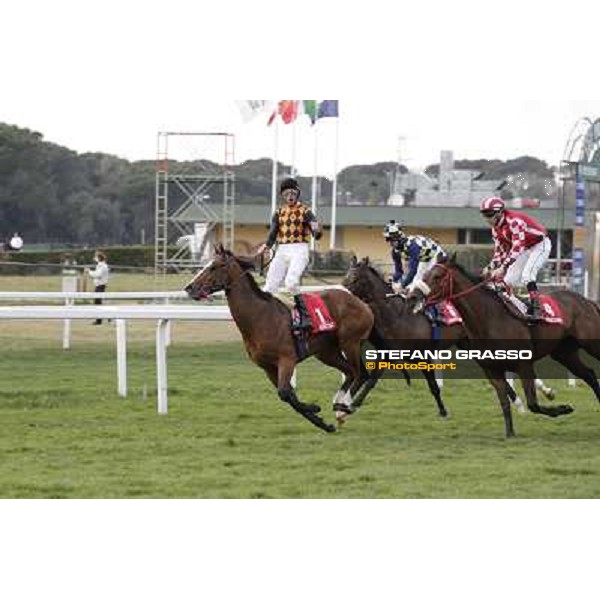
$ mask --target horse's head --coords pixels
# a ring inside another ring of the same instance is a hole
[[[239,279],[244,272],[244,265],[241,264],[244,259],[234,256],[229,250],[225,250],[222,245],[218,245],[215,249],[215,255],[214,259],[195,275],[193,279],[186,285],[184,289],[192,299],[199,300],[203,299],[216,292],[228,289],[236,279]]]
[[[432,302],[441,301],[448,298],[452,295],[453,280],[455,263],[452,258],[443,257],[428,271],[424,275],[421,281],[418,281],[413,287],[407,298],[407,307],[415,313],[422,311],[425,305],[425,301]]]
[[[341,284],[352,293],[362,299],[370,298],[378,287],[386,287],[383,277],[371,263],[368,256],[359,261],[354,255],[351,262],[350,267]]]
[[[363,261],[358,261],[356,255],[353,255],[351,259],[350,266],[346,274],[341,283],[341,284],[352,292],[353,292],[358,282],[360,265],[361,265]]]

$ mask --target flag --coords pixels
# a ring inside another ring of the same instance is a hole
[[[302,102],[304,114],[306,114],[310,119],[312,124],[316,123],[317,115],[317,100],[303,100]]]
[[[271,115],[266,125],[271,125],[279,113],[284,123],[288,124],[294,121],[298,117],[299,104],[299,100],[282,100],[278,102],[278,107]]]
[[[271,102],[266,100],[236,100],[236,103],[241,113],[243,122],[247,123],[254,119],[258,115],[262,112],[266,111],[269,109]]]
[[[317,119],[327,117],[339,117],[338,100],[323,100],[319,102],[318,108]]]

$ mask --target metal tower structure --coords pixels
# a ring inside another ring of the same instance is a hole
[[[575,220],[573,234],[572,267],[571,287],[582,293],[587,291],[589,297],[596,301],[600,293],[600,118],[592,121],[588,116],[578,120],[573,127],[566,144],[560,168],[561,190],[561,201],[560,220],[558,228],[557,263],[557,278],[559,282],[562,258],[562,232],[564,228],[566,202],[575,206]],[[589,215],[593,210],[595,214],[592,222]]]
[[[205,262],[210,249],[210,243],[218,241],[216,236],[220,225],[220,243],[229,248],[233,248],[234,231],[235,177],[233,169],[235,142],[233,134],[224,133],[159,132],[157,140],[157,156],[155,198],[155,274],[198,268]],[[215,163],[207,159],[207,152],[212,150],[213,158],[216,150],[218,155]],[[214,202],[220,188],[222,193],[222,205]]]

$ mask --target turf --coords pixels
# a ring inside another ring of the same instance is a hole
[[[141,334],[132,333],[128,356],[129,397],[117,397],[114,334],[110,326],[86,329],[78,323],[72,351],[60,350],[60,335],[42,324],[24,326],[20,336],[7,324],[0,324],[0,497],[9,498],[557,498],[598,497],[600,493],[600,457],[597,452],[600,429],[600,407],[586,387],[568,388],[565,382],[554,382],[559,401],[573,404],[575,413],[554,420],[531,414],[515,414],[516,439],[504,440],[501,412],[491,387],[482,381],[448,381],[443,394],[452,417],[444,421],[437,416],[434,403],[420,377],[409,389],[403,381],[384,380],[357,414],[338,433],[325,435],[281,403],[261,370],[249,362],[238,339],[214,343],[198,329],[175,329],[175,343],[169,350],[169,415],[157,415],[152,327]],[[318,402],[331,422],[330,400],[339,382],[338,374],[311,359],[299,368],[299,392],[302,400]]]

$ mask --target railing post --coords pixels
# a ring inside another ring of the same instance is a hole
[[[117,355],[118,394],[122,397],[127,397],[127,349],[126,326],[126,319],[116,319]]]
[[[166,414],[168,410],[167,383],[166,348],[167,327],[169,322],[167,319],[160,319],[157,324],[156,339],[157,382],[157,409],[159,414]]]

